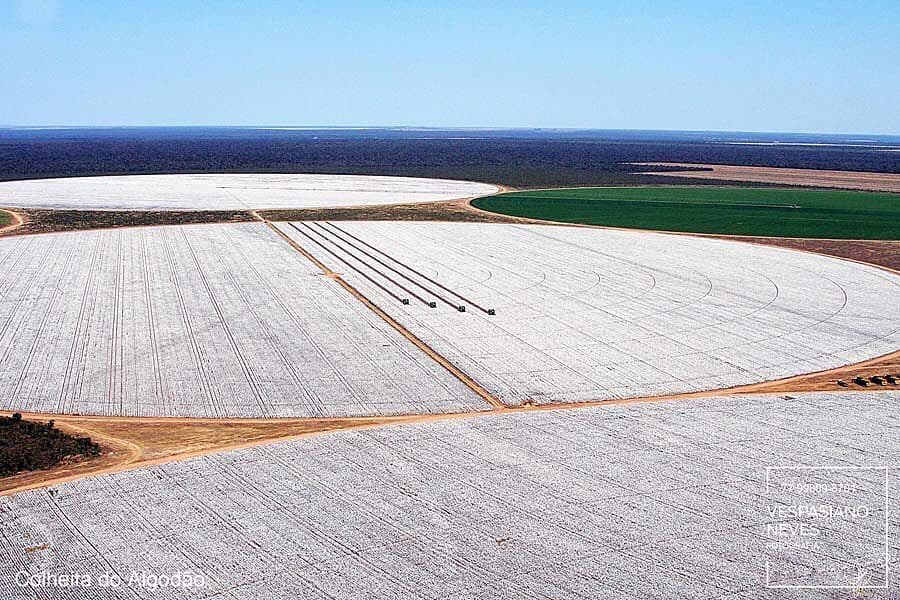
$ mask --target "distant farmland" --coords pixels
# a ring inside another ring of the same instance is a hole
[[[641,188],[583,188],[509,193],[475,200],[472,205],[484,210],[515,216],[572,223],[683,232],[815,238],[899,240],[900,195],[868,192],[745,188],[645,187]]]

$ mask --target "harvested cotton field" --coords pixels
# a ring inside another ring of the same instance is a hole
[[[895,414],[900,403],[899,393],[861,393],[794,397],[736,397],[619,405],[573,410],[529,411],[331,434],[80,481],[0,499],[0,598],[31,597],[28,590],[15,587],[15,577],[72,572],[98,577],[107,572],[135,582],[129,589],[90,588],[91,599],[152,594],[139,582],[181,573],[193,587],[158,590],[167,597],[302,598],[723,598],[820,597],[815,595],[783,596],[765,585],[853,584],[866,587],[867,598],[885,598],[885,569],[897,569],[900,522],[894,509],[900,497],[900,479],[895,468],[900,461]],[[872,513],[858,519],[834,520],[819,538],[819,551],[781,555],[769,550],[772,505],[783,506],[798,498],[766,485],[767,467],[850,466],[834,473]]]
[[[293,174],[193,174],[189,175],[142,175],[65,178],[0,182],[0,206],[90,210],[225,210],[310,208],[390,204],[449,200],[493,194],[500,190],[497,186],[474,182],[435,179],[377,176]]]
[[[297,223],[278,223],[281,230],[353,284],[415,334],[507,404],[588,401],[712,390],[838,367],[895,351],[900,343],[900,276],[856,263],[787,250],[719,240],[639,232],[531,225],[383,222]]]
[[[131,416],[284,417],[343,416],[441,412],[490,408],[462,383],[319,270],[264,223],[238,225],[195,225],[30,236],[0,240],[0,406],[8,410]]]

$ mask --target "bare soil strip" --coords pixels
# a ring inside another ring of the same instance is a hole
[[[782,168],[705,164],[659,162],[657,163],[629,163],[642,166],[682,167],[693,170],[675,171],[657,171],[651,170],[639,173],[643,175],[666,176],[684,178],[729,181],[746,181],[801,186],[836,188],[885,192],[900,192],[900,174]]]
[[[832,256],[889,269],[900,273],[900,241],[835,240],[823,239],[778,238],[735,236],[711,236],[726,239],[792,249]]]
[[[454,200],[403,204],[329,208],[217,211],[213,210],[161,211],[67,210],[45,209],[0,208],[13,216],[14,223],[0,229],[0,237],[72,231],[152,226],[248,222],[257,221],[393,220],[406,221],[453,221],[515,223],[537,222],[532,220],[506,216],[479,210],[468,204],[473,198]],[[507,187],[501,191],[510,191]]]
[[[822,372],[797,376],[789,379],[762,383],[754,385],[754,393],[783,393],[825,391],[861,391],[900,390],[900,351],[875,359]]]
[[[432,221],[510,223],[523,223],[531,220],[478,210],[469,204],[471,199],[424,203],[350,207],[331,209],[307,209],[258,211],[259,215],[268,221],[335,221],[358,220],[385,221]]]
[[[820,382],[835,382],[837,369],[816,374],[798,376],[783,380],[726,389],[675,395],[514,407],[498,406],[488,411],[361,418],[293,419],[263,419],[159,418],[83,416],[23,413],[23,418],[34,420],[54,420],[57,426],[68,433],[89,436],[105,448],[101,457],[65,464],[49,470],[23,473],[0,480],[0,496],[12,495],[26,490],[49,487],[77,479],[190,459],[198,456],[344,430],[350,430],[462,418],[475,418],[483,415],[527,411],[562,410],[625,404],[695,399],[742,394],[799,394],[823,390],[844,391],[848,389],[837,385],[823,386]],[[879,365],[878,360],[900,366],[900,351],[887,356],[857,365],[859,371]],[[852,386],[853,390],[887,391],[898,387],[873,385],[866,388]]]

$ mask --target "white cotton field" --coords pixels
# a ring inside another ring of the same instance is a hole
[[[476,224],[339,222],[278,224],[279,228],[464,372],[509,405],[623,398],[718,389],[832,368],[892,352],[900,342],[900,276],[855,263],[793,251],[685,236],[561,227]],[[24,411],[138,416],[283,417],[354,416],[487,410],[486,403],[262,223],[141,228],[17,237],[0,240],[0,408]]]
[[[692,392],[752,383],[832,368],[893,352],[900,343],[900,276],[860,264],[807,253],[721,240],[640,232],[532,225],[390,222],[278,223],[279,228],[366,294],[419,337],[508,404],[566,402]],[[408,306],[396,299],[410,298]]]
[[[0,410],[139,416],[262,417],[301,417],[405,414],[487,409],[488,405],[294,249],[264,223],[237,225],[205,225],[140,228],[17,237],[0,241]]]
[[[766,561],[773,585],[866,584],[866,598],[891,598],[883,571],[897,572],[900,528],[895,511],[885,520],[885,509],[900,502],[900,477],[879,467],[900,465],[895,422],[900,393],[807,394],[788,400],[777,397],[734,397],[631,404],[569,410],[521,412],[336,433],[81,480],[0,499],[0,598],[428,598],[609,598],[825,598],[816,591],[787,596],[779,589],[766,589]],[[767,467],[807,465],[871,467],[820,474],[852,491],[851,501],[869,506],[871,513],[855,520],[833,519],[819,540],[819,551],[781,555],[769,549],[772,504],[799,497],[767,485]],[[115,575],[133,585],[73,590],[19,588],[15,577],[69,572],[92,576]],[[180,573],[191,586],[153,589],[141,584]]]
[[[402,177],[306,174],[193,174],[189,175],[139,175],[65,178],[0,182],[0,206],[28,208],[98,210],[223,210],[313,208],[439,201],[488,195],[500,191],[497,186],[476,182]]]

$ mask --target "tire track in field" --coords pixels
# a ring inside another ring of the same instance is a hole
[[[365,398],[361,396],[358,389],[348,380],[343,371],[313,337],[308,334],[303,324],[297,320],[293,312],[288,309],[291,320],[307,341],[338,378],[344,388],[352,397],[356,403],[361,415],[367,413],[370,408]],[[323,318],[327,320],[336,330],[341,330],[340,324],[329,311],[326,309],[320,311]],[[343,336],[348,343],[354,343],[353,337]],[[318,305],[319,303],[318,298],[313,297],[312,300]],[[362,355],[368,355],[364,351]],[[328,411],[322,415],[326,416]]]
[[[196,493],[192,487],[188,486],[164,469],[153,469],[150,471],[160,479],[165,479],[170,487],[180,490],[184,495],[192,500],[194,507],[199,507],[210,517],[221,525],[223,529],[231,532],[238,538],[246,541],[248,545],[259,548],[258,544],[251,538],[247,536],[247,530],[234,525],[234,520],[227,517],[220,512],[210,503],[209,498]],[[205,573],[214,572],[223,574],[220,563],[212,563],[200,571]],[[186,553],[179,547],[178,551],[187,557],[192,564],[198,566],[195,560]]]
[[[0,358],[0,365],[5,369],[21,325],[21,321],[27,319],[28,313],[21,319],[17,319],[24,305],[31,307],[31,303],[24,302],[20,300],[14,303],[13,308],[6,317],[0,330],[0,344],[6,336],[14,320],[17,322],[13,329],[7,344]],[[31,275],[20,290],[20,295],[26,295],[33,287],[38,274],[44,271],[54,252],[48,250],[40,257],[37,268],[32,267]],[[9,294],[13,289],[13,285],[4,289],[3,298],[4,303]],[[16,392],[9,397],[9,401],[17,401]],[[31,252],[22,252],[23,256],[31,256]],[[31,260],[25,264],[31,268]],[[17,387],[13,389],[18,391]]]
[[[162,380],[157,336],[150,282],[151,275],[147,258],[146,233],[141,232],[140,239],[140,261],[142,276],[141,280],[144,299],[147,310],[147,321],[150,340],[151,357],[157,405],[162,407],[166,414],[174,414],[174,404],[165,392]]]
[[[371,548],[359,548],[344,542],[338,537],[331,535],[323,528],[318,526],[315,520],[310,519],[298,510],[298,506],[285,503],[278,495],[268,493],[253,480],[246,476],[244,472],[236,469],[227,461],[218,456],[213,456],[209,459],[216,464],[220,469],[243,487],[253,491],[252,496],[274,513],[287,518],[302,529],[312,534],[317,541],[326,543],[347,556],[352,556],[361,564],[371,570],[380,574],[399,587],[405,589],[410,597],[414,597],[416,590],[407,583],[391,573],[377,566],[367,559],[366,554]],[[378,518],[383,523],[389,524],[384,519]],[[366,514],[373,514],[365,510]]]
[[[57,408],[59,412],[73,412],[77,394],[72,380],[75,376],[76,366],[80,362],[76,359],[80,354],[83,363],[84,351],[84,344],[79,352],[79,341],[89,333],[85,330],[85,315],[95,303],[87,301],[92,292],[96,293],[96,286],[94,282],[102,254],[102,238],[98,236],[94,241],[89,267],[73,334],[66,363],[66,367],[61,389],[57,398]]]
[[[48,305],[42,316],[37,329],[34,334],[24,362],[18,376],[13,391],[12,398],[19,400],[23,388],[29,380],[28,373],[35,359],[38,355],[37,350],[49,323],[51,315],[55,317],[55,308],[64,291],[60,285],[55,285],[53,289]],[[73,252],[65,253],[61,274],[67,273],[75,255]],[[57,262],[60,257],[54,253],[54,258]],[[25,396],[30,397],[31,393]]]
[[[255,305],[248,296],[246,291],[234,275],[233,270],[228,267],[219,254],[219,263],[223,268],[227,279],[236,293],[246,310],[246,314],[252,315],[258,329],[264,333],[262,337],[279,360],[294,385],[307,399],[307,407],[312,409],[316,414],[324,416],[325,410],[319,399],[311,393],[302,374],[287,356],[278,341],[279,337],[272,328],[267,320],[258,316]],[[261,286],[293,323],[294,317],[269,281],[262,277],[252,260],[244,252],[239,244],[235,244],[234,248],[243,260]],[[274,413],[274,408],[269,401],[269,410],[263,412],[264,416]],[[318,352],[318,346],[314,346]],[[298,329],[302,329],[298,324]]]
[[[131,513],[136,521],[145,527],[147,531],[154,533],[153,539],[165,544],[170,551],[181,556],[185,562],[195,567],[199,572],[203,572],[198,562],[194,559],[193,555],[182,546],[171,542],[168,530],[160,530],[155,521],[148,518],[145,511],[136,506],[128,489],[124,487],[119,479],[109,477],[106,481],[105,488],[113,493],[120,504],[124,504],[126,509]],[[214,577],[209,577],[208,572],[206,576],[220,584]]]
[[[212,306],[241,369],[242,373],[250,388],[261,414],[269,414],[271,407],[267,405],[264,395],[259,387],[256,375],[249,364],[232,332],[224,313],[212,289],[205,271],[201,265],[186,231],[182,228],[181,233],[185,245],[188,250],[199,275],[202,284],[211,302]]]
[[[207,401],[207,407],[215,416],[222,417],[226,413],[221,408],[218,396],[218,389],[213,387],[211,377],[204,365],[208,362],[196,338],[195,332],[185,300],[168,236],[168,232],[164,232],[162,240],[165,251],[166,262],[169,268],[170,275],[179,305],[179,310],[187,336],[190,353],[194,362],[195,370],[201,390]]]
[[[117,408],[118,414],[124,414],[123,400],[120,388],[123,377],[121,370],[122,338],[120,329],[122,320],[123,303],[121,298],[124,275],[124,265],[122,248],[124,244],[124,237],[121,231],[115,232],[116,248],[114,257],[115,265],[113,282],[111,286],[113,299],[112,316],[112,322],[107,353],[106,386],[105,394],[106,404],[110,413],[115,414]],[[118,407],[113,406],[118,401]]]
[[[261,286],[265,289],[281,310],[318,355],[340,379],[341,383],[350,389],[349,384],[340,372],[321,348],[310,336],[270,280],[262,276],[255,264],[238,243],[234,247]],[[243,289],[234,282],[244,304],[250,309],[258,324],[267,333],[266,340],[273,340],[270,345],[277,353],[288,371],[294,383],[308,399],[310,405],[318,415],[325,416],[327,412],[320,399],[310,392],[303,375],[287,357],[277,342],[271,328],[264,320],[257,317]]]
[[[346,498],[335,496],[332,489],[318,479],[297,469],[298,468],[269,447],[262,450],[268,464],[280,466],[289,475],[304,482],[305,486],[313,488],[324,497],[329,498],[336,502],[351,503]],[[417,536],[415,531],[405,530],[386,517],[380,512],[371,510],[367,503],[353,503],[354,509],[366,517],[366,523],[378,522],[385,528],[392,531],[398,538],[387,545],[404,544],[414,541]],[[381,574],[396,584],[400,584],[403,588],[408,589],[407,585],[401,582],[390,573],[366,559],[365,555],[384,547],[383,543],[350,552],[367,567]],[[224,469],[238,476],[237,472],[223,461],[214,456],[217,463]],[[326,534],[321,537],[339,547],[344,547],[340,540]],[[297,518],[302,518],[302,514],[292,511]],[[258,491],[263,492],[254,482],[253,487]],[[411,598],[416,590],[410,590]]]
[[[10,266],[10,271],[18,270],[18,268],[26,259],[26,257],[32,257],[31,253],[27,251],[26,245],[26,251],[20,252],[10,252],[5,255],[0,265],[10,256],[15,256],[15,259]],[[0,308],[4,305],[15,284],[0,285]],[[3,325],[0,329],[0,341],[1,343],[10,322],[19,307],[15,307],[4,320]],[[36,275],[35,273],[27,284],[29,288]],[[0,358],[0,364],[3,364],[6,358]],[[3,352],[5,357],[8,352],[8,350]],[[3,281],[8,281],[4,276]]]
[[[81,345],[78,364],[75,377],[77,391],[73,395],[73,410],[75,399],[80,402],[85,400],[84,388],[91,374],[88,370],[89,365],[86,359],[90,354],[91,332],[97,332],[96,328],[92,329],[91,322],[95,314],[106,307],[101,306],[101,285],[89,285],[90,300],[87,304],[88,308],[86,315],[86,326]],[[109,254],[109,245],[105,243],[111,234],[110,232],[105,232],[97,238],[100,249],[98,260],[98,267],[96,273],[103,273]],[[99,317],[103,319],[105,312]]]
[[[73,538],[81,540],[84,545],[92,550],[96,560],[106,565],[108,573],[112,573],[119,577],[122,581],[127,581],[128,577],[123,577],[109,560],[106,554],[101,551],[81,529],[70,519],[66,510],[58,504],[56,496],[52,494],[48,494],[44,496],[52,512],[56,515],[58,519],[70,533]],[[119,587],[118,589],[126,589],[133,598],[139,598],[137,592],[129,586]]]

